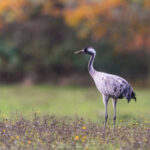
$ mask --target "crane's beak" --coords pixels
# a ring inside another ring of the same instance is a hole
[[[74,54],[80,54],[84,53],[84,49],[74,52]]]

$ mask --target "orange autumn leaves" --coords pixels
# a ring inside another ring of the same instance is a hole
[[[34,0],[0,0],[0,31],[9,23],[20,21],[29,22],[32,18],[32,14],[38,10],[38,13],[42,15],[55,17],[63,19],[67,26],[72,28],[76,30],[77,38],[84,39],[89,36],[94,41],[99,40],[104,37],[114,43],[115,46],[117,42],[115,50],[119,51],[126,46],[130,50],[135,50],[145,47],[149,50],[150,40],[150,31],[149,27],[150,23],[146,20],[150,17],[148,11],[150,8],[150,0],[144,0],[138,2],[134,0],[127,1],[121,0],[100,0],[102,1],[94,0],[74,0],[70,1],[66,0],[38,0],[40,1]],[[143,22],[143,15],[147,22],[145,25]],[[140,27],[136,26],[140,23]],[[138,12],[143,11],[143,14]],[[124,33],[127,33],[125,37]]]
[[[25,9],[25,6],[26,8],[29,4],[28,0],[1,0],[0,3],[0,15],[5,21],[6,22],[12,22],[21,18],[22,16],[23,18],[26,12]]]
[[[88,2],[90,3],[83,2],[79,4],[74,8],[69,8],[66,10],[65,17],[67,23],[72,26],[76,26],[80,24],[84,19],[90,22],[90,21],[94,22],[94,20],[99,19],[97,18],[101,15],[109,15],[109,11],[115,7],[117,7],[122,5],[125,3],[121,0],[104,0],[106,1],[98,2]]]
[[[45,0],[45,3],[42,4],[42,12],[46,15],[48,15],[56,17],[62,16],[63,14],[64,9],[63,9],[66,2],[66,0],[57,0],[55,1]]]
[[[105,16],[106,18],[110,18],[111,16],[111,11],[113,8],[121,6],[125,4],[124,1],[120,0],[104,0],[106,1],[96,2],[90,2],[82,1],[74,8],[69,8],[69,9],[65,11],[65,19],[66,23],[72,27],[76,28],[82,24],[83,26],[79,31],[79,35],[82,39],[83,38],[88,35],[92,28],[93,36],[96,38],[98,38],[104,35],[106,31],[107,25],[107,24],[102,23],[99,21],[99,17],[102,16],[102,17]]]
[[[147,0],[138,3],[133,0],[129,1],[119,0],[103,0],[99,2],[100,1],[89,1],[83,0],[79,2],[73,7],[69,8],[65,10],[64,17],[67,24],[73,28],[78,29],[77,33],[78,37],[83,39],[89,36],[95,41],[95,40],[99,40],[104,37],[112,42],[116,45],[115,50],[119,52],[120,50],[121,52],[124,47],[126,47],[126,51],[130,51],[141,50],[144,46],[144,48],[149,49],[150,42],[150,36],[147,35],[147,33],[150,33],[150,30],[148,26],[144,24],[142,18],[144,13],[146,14],[144,17],[147,21],[150,16],[150,14],[146,13],[146,9],[150,8],[150,2]],[[142,8],[143,13],[139,14],[139,12]],[[140,27],[137,26],[139,23]]]

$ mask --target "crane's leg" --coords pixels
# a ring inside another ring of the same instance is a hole
[[[109,97],[104,95],[103,96],[103,101],[105,108],[105,116],[104,129],[105,130],[106,125],[108,117],[108,110],[107,109]]]
[[[112,99],[112,103],[113,105],[114,111],[113,124],[113,125],[115,129],[116,117],[116,109],[117,99]]]

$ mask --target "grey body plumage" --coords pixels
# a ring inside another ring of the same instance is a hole
[[[134,99],[136,101],[135,93],[130,85],[126,80],[121,77],[116,75],[112,75],[107,73],[101,72],[96,71],[93,66],[93,63],[96,55],[96,51],[91,47],[89,47],[84,49],[83,49],[79,51],[75,52],[76,54],[81,53],[89,54],[91,56],[88,65],[88,70],[90,74],[94,81],[97,88],[102,95],[103,99],[103,102],[105,106],[105,117],[104,130],[106,125],[108,117],[107,107],[109,99],[112,98],[113,105],[114,109],[114,115],[113,122],[114,120],[114,125],[115,127],[116,117],[116,108],[117,100],[125,97],[129,103],[131,99]]]
[[[120,77],[115,75],[111,75],[106,73],[96,73],[98,77],[93,78],[98,89],[101,93],[102,94],[106,95],[112,98],[119,99],[121,99],[125,97],[128,101],[129,103],[132,98],[136,100],[136,98],[132,88],[128,82],[124,79]]]

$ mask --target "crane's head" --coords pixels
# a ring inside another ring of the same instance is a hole
[[[96,53],[95,49],[91,47],[86,47],[88,48],[85,48],[81,50],[75,52],[75,54],[87,54],[91,55],[96,54]]]

